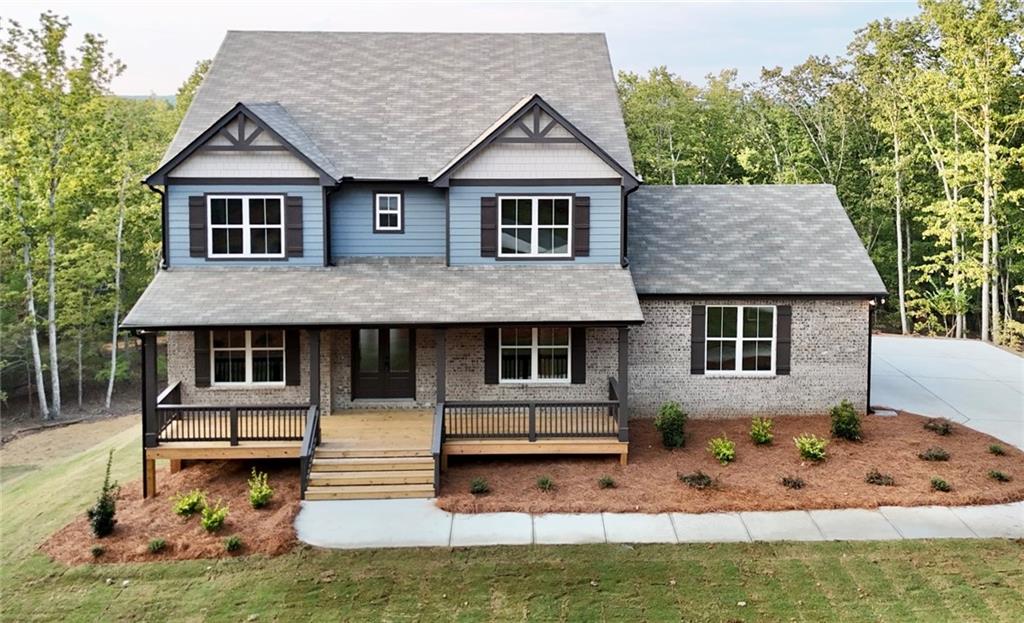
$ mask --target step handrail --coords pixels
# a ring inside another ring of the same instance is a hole
[[[439,496],[440,490],[440,472],[442,447],[445,436],[445,419],[444,417],[445,405],[444,401],[439,401],[435,408],[433,424],[431,452],[433,458],[434,470],[434,475],[433,484],[435,497]]]
[[[300,498],[305,499],[306,492],[316,447],[320,442],[321,437],[320,426],[320,410],[317,404],[309,406],[300,454]]]

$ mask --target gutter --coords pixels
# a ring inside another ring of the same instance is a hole
[[[623,188],[621,203],[620,224],[620,263],[623,268],[628,267],[630,263],[628,256],[628,199],[629,195],[638,190],[643,182],[639,178],[638,184],[629,189]]]
[[[159,268],[165,269],[169,266],[168,255],[169,244],[168,221],[168,210],[166,190],[161,190],[155,187],[147,181],[143,179],[142,183],[146,185],[150,191],[159,194],[161,198],[161,258]]]

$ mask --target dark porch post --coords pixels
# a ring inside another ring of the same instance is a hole
[[[310,377],[309,381],[310,401],[310,405],[319,405],[320,399],[320,329],[308,329],[309,355],[309,365]]]
[[[156,494],[155,471],[155,461],[147,457],[147,449],[158,446],[159,428],[157,414],[157,358],[156,333],[151,331],[139,332],[141,352],[142,374],[142,386],[141,390],[143,421],[143,498],[149,497]]]
[[[445,401],[446,393],[446,340],[447,328],[435,328],[435,351],[436,361],[435,365],[436,373],[436,405]]]
[[[618,329],[618,344],[619,418],[619,423],[618,437],[619,441],[628,442],[629,438],[628,424],[629,412],[628,402],[629,388],[629,366],[628,362],[629,342],[629,327],[625,326]]]

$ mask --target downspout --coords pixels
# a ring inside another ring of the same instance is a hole
[[[878,297],[869,301],[868,314],[868,324],[867,375],[867,392],[865,410],[865,414],[869,414],[873,413],[871,406],[871,388],[872,366],[872,354],[873,332],[874,320],[875,312],[880,300]]]
[[[342,189],[340,182],[332,187],[324,187],[323,196],[323,247],[324,251],[323,266],[327,267],[336,265],[332,256],[331,241],[331,223],[330,218],[331,214],[330,197]]]
[[[165,269],[169,266],[168,257],[169,242],[168,239],[168,215],[167,196],[165,190],[161,190],[144,181],[143,183],[147,186],[150,191],[159,194],[161,198],[161,255],[160,268]]]
[[[623,268],[629,267],[628,250],[628,199],[629,195],[638,190],[642,181],[638,181],[637,185],[627,190],[623,187],[621,204],[620,227],[620,263]]]

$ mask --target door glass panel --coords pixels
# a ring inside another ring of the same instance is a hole
[[[410,369],[410,333],[409,329],[393,329],[389,329],[389,359],[391,372],[408,372]]]
[[[366,372],[375,372],[380,369],[379,362],[380,357],[379,348],[379,333],[377,329],[359,329],[359,370]]]

